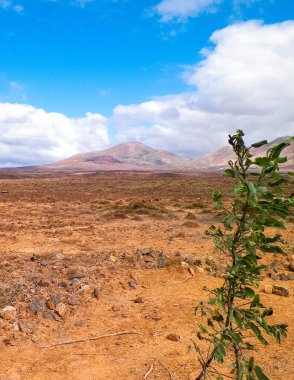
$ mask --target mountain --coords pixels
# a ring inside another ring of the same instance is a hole
[[[42,165],[37,168],[42,169],[50,169],[66,171],[86,171],[109,170],[179,170],[196,169],[195,160],[182,157],[166,151],[154,149],[139,142],[130,142],[128,143],[124,143],[105,150],[78,154],[66,159],[57,162],[53,164]]]
[[[204,156],[196,161],[195,163],[198,168],[202,168],[221,169],[227,167],[229,160],[234,160],[234,154],[232,149],[230,146],[226,146],[209,153]],[[268,149],[272,148],[273,146],[281,143],[288,139],[291,136],[283,136],[278,138],[259,148],[252,148],[253,159],[259,156],[265,156]],[[294,142],[288,147],[283,150],[282,156],[287,156],[288,160],[285,164],[281,165],[284,169],[289,168],[294,166]]]
[[[234,154],[230,146],[224,147],[210,153],[199,159],[193,159],[187,158],[162,150],[153,149],[139,142],[130,142],[115,146],[111,148],[100,151],[85,153],[81,153],[55,163],[31,167],[35,171],[42,171],[46,170],[71,172],[112,171],[116,170],[121,171],[190,171],[202,169],[203,170],[220,170],[228,166],[228,160],[234,160]],[[289,136],[285,136],[276,139],[265,145],[259,148],[253,149],[254,156],[264,156],[269,148],[286,140]],[[287,155],[288,159],[287,163],[283,164],[283,168],[288,169],[291,165],[293,168],[294,156],[294,143],[285,150],[283,155]]]

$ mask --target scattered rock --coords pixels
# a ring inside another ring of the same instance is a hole
[[[40,256],[35,254],[33,254],[30,259],[32,261],[39,261],[40,260]]]
[[[50,310],[46,310],[42,313],[43,317],[44,318],[50,320],[57,320],[56,317],[57,317],[59,321],[60,319],[60,317],[52,311]]]
[[[16,316],[16,308],[13,306],[10,305],[5,307],[0,310],[0,317],[6,320],[11,320],[15,318]]]
[[[133,279],[131,279],[128,283],[131,288],[135,289],[137,286],[137,282]]]
[[[185,268],[189,268],[189,264],[185,261],[182,261],[181,264],[182,267]]]
[[[92,290],[90,286],[86,284],[84,284],[80,286],[79,291],[83,294],[88,294],[92,293]]]
[[[153,248],[151,247],[147,248],[146,248],[140,251],[142,255],[151,255],[153,252]]]
[[[36,281],[36,285],[42,287],[47,287],[49,286],[49,282],[43,279],[40,279]]]
[[[160,252],[158,258],[158,267],[159,269],[163,268],[166,264],[166,257],[163,252]]]
[[[292,259],[290,263],[288,268],[290,272],[294,272],[294,259]]]
[[[85,320],[82,319],[78,320],[76,323],[75,321],[75,326],[78,327],[83,327],[85,324]]]
[[[54,261],[58,261],[63,259],[64,257],[63,253],[61,252],[57,252],[55,253],[54,253],[51,259]]]
[[[73,296],[69,296],[67,299],[67,303],[72,306],[79,304],[79,301],[77,297]]]
[[[85,277],[85,274],[81,272],[73,272],[75,273],[71,273],[69,276],[69,280],[80,279]]]
[[[280,296],[287,297],[289,296],[289,290],[286,288],[278,285],[274,285],[273,287],[273,291],[272,293]]]
[[[188,269],[191,275],[194,276],[195,276],[195,272],[193,268],[189,267],[189,269]]]
[[[94,296],[97,300],[100,299],[100,289],[96,287],[93,289],[93,294]]]
[[[139,304],[144,303],[143,298],[142,297],[138,297],[134,299],[134,303],[141,303]]]
[[[276,281],[280,280],[280,276],[274,273],[271,273],[270,276],[274,281]]]
[[[117,259],[115,256],[111,255],[109,257],[109,261],[113,263],[114,263],[118,260]]]
[[[197,266],[195,266],[196,271],[200,273],[204,273],[204,268]]]
[[[68,311],[68,307],[67,305],[63,303],[60,303],[56,305],[56,310],[55,308],[56,313],[61,317],[64,318]]]
[[[168,337],[166,337],[168,340],[176,342],[180,340],[180,336],[177,334],[172,333],[166,336]]]
[[[194,261],[194,265],[200,267],[202,267],[202,260],[201,259],[197,259]]]
[[[19,321],[18,324],[20,331],[21,331],[27,334],[30,334],[34,332],[34,327],[31,323],[23,321]]]
[[[36,313],[44,311],[46,307],[45,304],[45,303],[42,299],[35,297],[31,300],[29,308],[32,312]]]
[[[263,293],[271,294],[273,291],[273,286],[268,284],[265,284],[264,287],[263,291],[265,292]]]

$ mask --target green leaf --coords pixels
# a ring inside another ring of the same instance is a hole
[[[226,169],[224,172],[224,176],[235,178],[235,173],[233,169]]]
[[[260,141],[251,145],[251,147],[256,148],[260,147],[267,144],[267,140],[264,140]]]
[[[260,250],[263,252],[272,253],[276,253],[285,254],[284,250],[281,247],[277,246],[262,245],[261,247],[260,245]]]
[[[251,357],[248,362],[248,363],[247,367],[249,372],[252,372],[254,368],[254,359],[255,358]]]
[[[257,157],[254,162],[254,164],[262,167],[266,167],[271,163],[271,159],[267,157]]]
[[[264,373],[262,369],[260,368],[262,367],[256,366],[255,367],[255,373],[258,379],[259,380],[270,380]]]

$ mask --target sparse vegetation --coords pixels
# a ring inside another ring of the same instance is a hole
[[[222,194],[218,191],[213,191],[213,199],[218,209],[225,211],[226,215],[222,221],[222,228],[212,225],[207,232],[214,240],[218,252],[231,260],[225,272],[225,279],[223,285],[214,289],[208,289],[210,296],[208,304],[201,302],[195,310],[195,314],[208,317],[206,323],[199,324],[198,341],[209,343],[208,352],[204,354],[202,345],[194,343],[194,347],[199,356],[199,360],[202,368],[195,380],[200,380],[205,378],[222,380],[226,377],[238,380],[265,380],[269,379],[250,353],[257,348],[256,341],[264,346],[269,344],[266,335],[280,343],[282,338],[287,335],[287,324],[269,324],[269,318],[273,313],[273,308],[264,306],[257,291],[264,265],[259,264],[263,253],[276,254],[284,254],[282,237],[275,229],[285,229],[285,219],[290,213],[290,207],[294,205],[293,195],[289,197],[284,196],[281,186],[287,182],[287,175],[279,173],[279,164],[286,162],[287,158],[281,156],[283,149],[290,145],[291,139],[275,146],[268,150],[266,156],[252,159],[252,149],[265,145],[267,141],[261,141],[246,148],[243,138],[243,132],[239,130],[233,136],[229,136],[229,143],[232,147],[236,155],[236,162],[229,161],[230,168],[225,171],[225,175],[234,179],[234,188],[235,198],[229,208],[222,202]],[[228,374],[219,367],[228,361],[230,370]],[[273,228],[269,233],[268,228]],[[217,366],[213,365],[215,361]]]

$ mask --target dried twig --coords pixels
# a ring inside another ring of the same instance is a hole
[[[71,340],[66,342],[60,343],[56,343],[54,344],[41,347],[42,348],[49,348],[59,346],[68,345],[72,344],[88,342],[90,341],[97,340],[108,337],[112,337],[117,336],[131,334],[138,334],[139,336],[139,333],[134,330],[125,330],[127,331],[115,332],[117,333],[104,334],[99,336],[82,339],[75,340]]]
[[[193,278],[193,276],[190,276],[185,279],[179,282],[172,283],[170,286],[174,285],[181,284]]]
[[[173,380],[173,377],[169,369],[158,359],[157,358],[158,363],[160,363],[164,369],[168,372],[170,380]]]
[[[154,367],[154,363],[152,364],[151,365],[149,369],[145,374],[144,376],[144,380],[147,380],[148,377],[151,372],[153,371]]]

